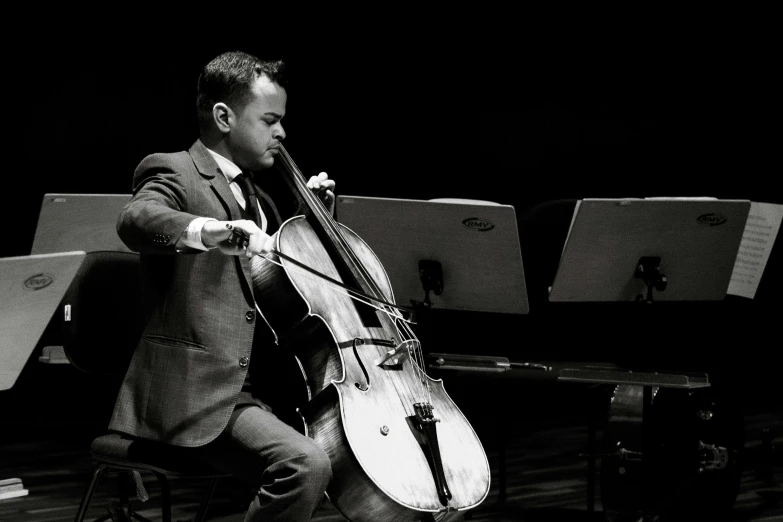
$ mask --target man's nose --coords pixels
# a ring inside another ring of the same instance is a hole
[[[279,122],[274,126],[273,131],[273,137],[278,140],[283,140],[286,136],[285,130],[284,129],[282,125],[283,124]]]

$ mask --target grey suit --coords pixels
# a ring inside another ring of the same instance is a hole
[[[250,264],[245,256],[227,256],[219,252],[177,253],[174,245],[191,220],[202,216],[225,220],[241,219],[241,210],[217,164],[199,140],[186,152],[150,155],[136,168],[132,199],[119,216],[118,233],[128,247],[141,253],[144,288],[149,318],[119,393],[110,428],[136,436],[182,446],[201,446],[217,437],[227,425],[247,371],[245,361],[250,359],[256,317],[250,285]]]
[[[297,463],[294,472],[303,477],[291,483],[292,492],[265,492],[262,486],[250,511],[257,514],[267,513],[265,506],[280,514],[274,520],[302,519],[317,505],[330,478],[328,458],[313,442],[259,408],[235,408],[249,367],[256,323],[263,320],[255,312],[249,261],[245,255],[231,256],[215,251],[178,252],[174,245],[187,226],[195,217],[211,217],[221,220],[240,220],[242,212],[216,162],[199,140],[186,152],[155,154],[144,158],[134,173],[132,198],[118,218],[117,232],[128,247],[140,253],[148,320],[122,384],[109,428],[138,437],[185,447],[197,448],[213,462],[225,461],[228,471],[247,479],[255,489],[267,481],[282,459]],[[235,452],[256,454],[259,458],[227,457]],[[272,498],[286,498],[284,508],[273,506]],[[309,489],[307,502],[301,500],[301,488]],[[281,476],[292,471],[280,470]]]

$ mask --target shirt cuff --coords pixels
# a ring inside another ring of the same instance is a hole
[[[205,223],[209,221],[217,221],[216,219],[212,218],[199,217],[191,221],[180,237],[177,243],[177,248],[187,247],[199,250],[206,251],[210,249],[203,244],[201,236],[202,229]]]

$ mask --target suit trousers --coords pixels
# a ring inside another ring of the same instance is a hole
[[[268,521],[282,522],[309,521],[325,497],[325,490],[332,477],[330,462],[326,453],[312,440],[285,423],[272,413],[256,405],[240,405],[234,411],[227,427],[221,435],[212,442],[196,450],[198,456],[220,471],[227,473],[246,482],[254,492],[245,517],[245,522]]]

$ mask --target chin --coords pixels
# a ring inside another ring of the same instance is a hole
[[[265,169],[269,168],[273,166],[275,161],[274,157],[269,156],[271,157],[265,157],[261,159],[258,163],[258,169]]]

